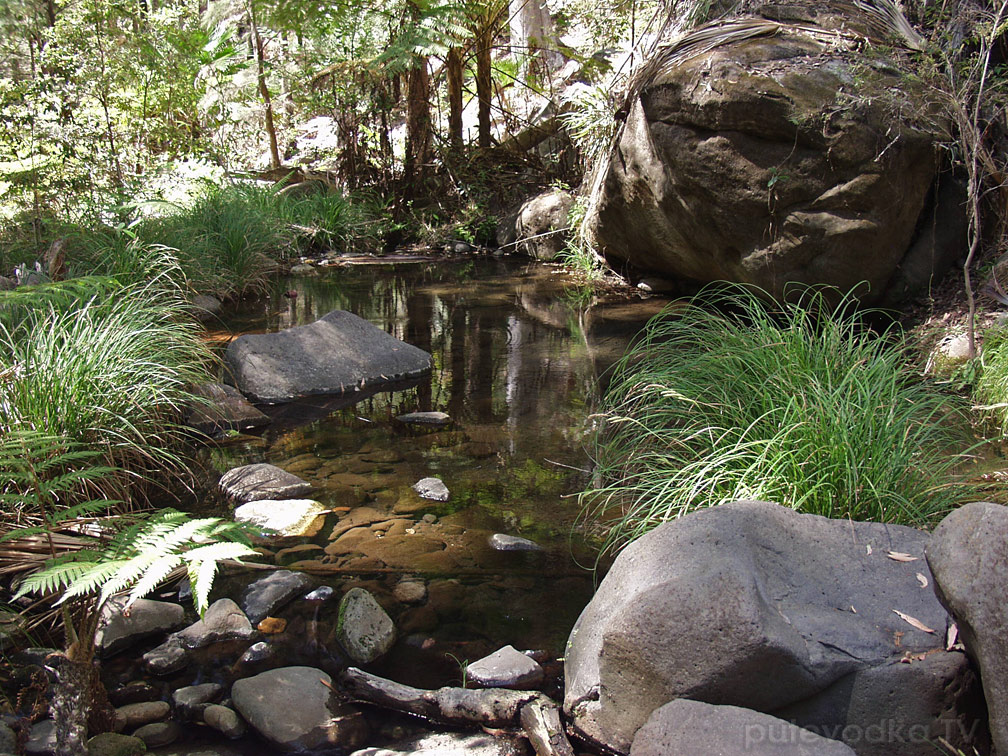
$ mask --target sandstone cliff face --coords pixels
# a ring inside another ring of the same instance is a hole
[[[935,116],[921,83],[868,50],[851,35],[804,24],[783,24],[760,19],[738,22],[757,30],[747,38],[672,56],[651,66],[628,105],[625,125],[599,189],[591,222],[601,250],[617,267],[625,260],[635,267],[698,281],[728,280],[754,284],[780,298],[790,282],[832,284],[845,291],[865,281],[859,292],[865,302],[894,301],[923,285],[962,250],[963,216],[954,181],[939,175],[937,143],[946,137],[941,119]]]

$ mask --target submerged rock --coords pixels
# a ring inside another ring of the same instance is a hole
[[[368,664],[384,654],[392,647],[396,637],[395,627],[390,617],[369,592],[359,587],[349,589],[340,602],[336,631],[338,640],[351,659],[358,664]]]
[[[132,729],[149,723],[162,721],[168,717],[171,711],[170,705],[164,701],[153,701],[140,703],[130,704],[115,709],[116,719],[123,721],[125,729]]]
[[[44,719],[32,725],[29,734],[28,739],[24,746],[24,753],[30,756],[48,756],[56,751],[57,743],[57,735],[55,723],[52,719]]]
[[[143,655],[142,660],[145,669],[152,674],[162,676],[173,674],[185,668],[189,662],[188,655],[181,642],[176,637],[170,637],[164,643]]]
[[[1004,607],[1008,591],[1008,507],[988,502],[968,503],[950,514],[937,527],[927,548],[927,560],[935,579],[935,592],[954,617],[966,651],[978,664],[988,709],[991,734],[997,753],[1008,754],[1008,613]]]
[[[198,716],[205,706],[219,698],[223,691],[222,685],[215,683],[205,683],[196,685],[186,686],[174,691],[172,695],[172,703],[178,714],[185,718],[194,718]]]
[[[181,729],[177,723],[168,721],[151,723],[143,726],[134,731],[133,737],[141,739],[147,748],[163,747],[175,742],[181,736]],[[89,756],[93,753],[89,750]]]
[[[496,687],[520,690],[536,689],[544,680],[544,671],[540,665],[528,656],[518,651],[512,645],[507,645],[490,655],[469,664],[466,669],[467,677],[479,686],[487,688]]]
[[[273,465],[262,463],[257,463],[231,469],[220,477],[219,486],[223,493],[230,498],[242,502],[263,500],[291,499],[311,493],[312,485],[304,480]]]
[[[86,745],[88,756],[139,756],[147,751],[147,746],[144,740],[138,736],[132,736],[107,732],[96,735],[88,740]]]
[[[495,533],[489,538],[490,547],[497,551],[543,551],[542,547],[533,541],[521,537],[503,534],[499,533]]]
[[[698,511],[658,527],[623,550],[573,629],[565,656],[565,708],[577,729],[591,739],[626,754],[634,733],[654,710],[677,697],[736,706],[774,714],[805,728],[832,727],[851,733],[898,725],[894,735],[882,743],[855,743],[860,756],[928,755],[932,752],[926,737],[957,737],[959,721],[975,683],[964,655],[944,651],[944,636],[949,617],[932,592],[923,550],[929,535],[903,526],[828,519],[761,502],[736,502]]]
[[[212,320],[220,314],[222,307],[222,302],[218,299],[210,295],[202,294],[197,294],[192,299],[191,306],[193,314],[197,320],[204,323]]]
[[[447,487],[440,478],[432,477],[426,477],[414,484],[413,488],[421,498],[434,501],[443,502],[449,501],[450,493]]]
[[[298,536],[314,534],[322,524],[318,519],[328,511],[319,501],[307,499],[287,499],[281,500],[263,499],[242,504],[233,511],[235,520],[273,531],[282,536]]]
[[[367,726],[360,712],[349,705],[334,702],[331,698],[331,677],[320,669],[309,667],[287,667],[267,671],[255,676],[236,681],[232,687],[231,696],[235,707],[249,725],[265,739],[283,751],[300,751],[327,748],[355,748],[361,744],[367,733]]]
[[[352,752],[351,756],[524,756],[527,752],[520,739],[500,735],[456,733],[437,733],[417,737],[402,741],[387,748],[367,748]]]
[[[264,427],[270,423],[270,419],[262,412],[253,406],[238,390],[233,387],[217,383],[206,383],[194,388],[193,393],[206,401],[192,405],[184,419],[187,425],[204,434],[213,435],[225,430],[250,430]]]
[[[635,735],[629,756],[667,756],[671,754],[688,754],[694,756],[801,756],[854,756],[855,752],[844,743],[826,738],[769,715],[733,706],[719,706],[679,698],[655,710]]]
[[[372,324],[350,313],[336,310],[311,324],[291,328],[272,334],[249,334],[240,336],[228,346],[225,358],[239,390],[257,402],[268,403],[287,402],[310,396],[347,394],[421,376],[431,371],[431,355],[399,340]]]

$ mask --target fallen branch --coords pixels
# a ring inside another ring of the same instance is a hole
[[[565,734],[556,704],[541,693],[534,691],[517,691],[498,688],[472,689],[445,687],[435,690],[424,690],[405,685],[350,667],[339,678],[340,690],[354,700],[374,704],[400,712],[451,725],[490,728],[522,728],[539,756],[573,756],[573,750]]]

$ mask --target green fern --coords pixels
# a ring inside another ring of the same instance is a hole
[[[119,518],[120,529],[100,547],[49,560],[43,568],[24,579],[16,595],[20,597],[29,593],[61,593],[57,605],[78,597],[94,596],[98,609],[114,595],[129,590],[126,608],[150,593],[176,569],[185,567],[192,586],[195,606],[201,615],[205,612],[212,583],[219,563],[225,560],[239,560],[254,553],[246,527],[214,518],[191,519],[183,513],[171,509],[152,514],[138,523],[127,523],[124,518]]]

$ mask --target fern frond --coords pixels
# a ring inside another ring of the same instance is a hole
[[[254,549],[243,543],[237,542],[224,541],[197,547],[184,553],[182,557],[186,562],[219,561],[230,559],[240,559],[257,553]]]
[[[93,567],[95,562],[81,560],[79,552],[48,561],[44,568],[24,578],[14,598],[19,598],[31,593],[45,594],[63,590],[74,584]]]
[[[112,561],[102,561],[94,563],[75,580],[72,584],[68,586],[57,605],[61,604],[70,599],[98,592],[107,582],[111,576],[116,575],[125,564],[125,560],[114,560]]]
[[[189,575],[194,605],[201,618],[205,614],[208,604],[209,595],[218,566],[217,562],[212,561],[192,562],[189,566]]]
[[[137,600],[144,597],[154,591],[176,567],[180,566],[182,562],[182,555],[174,553],[161,556],[151,563],[131,590],[126,606],[128,608]]]

